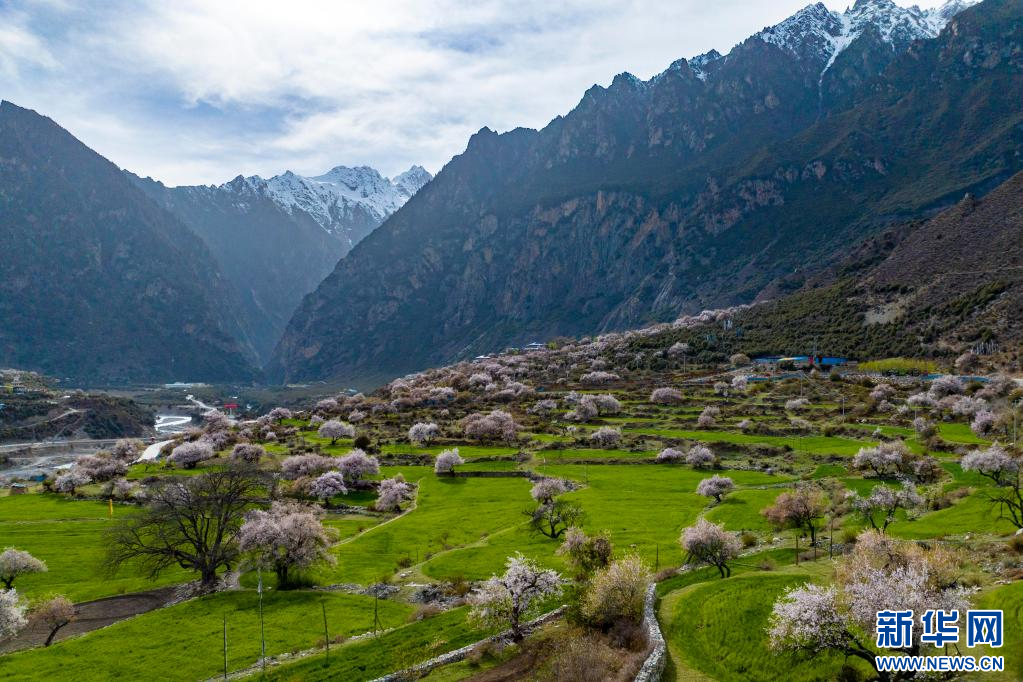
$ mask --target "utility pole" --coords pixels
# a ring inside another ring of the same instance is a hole
[[[227,642],[227,623],[226,614],[223,617],[223,679],[226,681],[228,677]]]
[[[261,655],[262,669],[265,674],[266,668],[266,660],[265,637],[263,611],[263,584],[261,572],[261,569],[258,569],[258,588],[259,616],[260,626],[261,648]]]
[[[329,646],[330,642],[328,629],[327,618],[325,607],[325,603],[321,601],[321,606],[323,617],[324,633],[326,652],[326,660],[329,664]]]

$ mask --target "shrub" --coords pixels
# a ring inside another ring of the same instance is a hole
[[[644,563],[636,556],[632,555],[613,562],[605,568],[599,570],[594,574],[582,605],[582,614],[590,623],[599,627],[606,628],[619,621],[641,622],[643,617],[643,607],[646,591],[652,579],[652,575]]]

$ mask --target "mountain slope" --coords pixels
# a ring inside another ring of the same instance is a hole
[[[814,348],[823,353],[862,359],[894,356],[951,358],[982,343],[986,352],[1010,353],[1003,358],[1019,362],[1018,348],[1023,339],[1023,196],[1023,173],[1018,173],[979,200],[970,195],[930,219],[896,226],[844,252],[844,260],[813,278],[796,293],[733,313],[728,329],[712,324],[666,330],[653,339],[640,338],[633,343],[633,352],[680,342],[689,343],[693,355],[721,361],[737,351],[755,355],[810,353]]]
[[[432,178],[428,172],[417,166],[389,181],[372,168],[334,168],[325,175],[307,178],[290,172],[265,180],[257,176],[241,177],[219,186],[197,186],[167,187],[156,181],[127,174],[145,193],[191,228],[204,242],[241,298],[239,312],[250,330],[254,345],[263,361],[268,358],[300,301],[330,273],[340,258]]]
[[[207,251],[195,235],[131,184],[114,165],[93,152],[48,118],[4,101],[0,105],[0,365],[34,369],[78,383],[118,383],[181,380],[249,380],[255,376],[254,355],[235,340],[246,335],[231,311],[234,299]]]
[[[819,5],[800,13],[849,38],[841,53],[813,25],[775,41],[779,31],[757,33],[725,56],[681,60],[648,82],[620,74],[608,88],[592,87],[573,111],[539,131],[518,129],[502,135],[483,129],[424,190],[352,251],[296,312],[267,370],[276,379],[336,378],[366,384],[415,369],[533,339],[634,327],[703,308],[751,301],[767,289],[780,294],[800,287],[805,269],[821,265],[830,254],[887,225],[932,211],[971,188],[984,192],[1023,166],[1023,118],[1017,104],[1023,96],[1021,57],[1023,4],[1018,0],[988,0],[955,16],[939,37],[915,42],[895,29],[888,0],[863,0],[839,19]],[[851,32],[852,14],[875,17]],[[929,14],[919,31],[932,31],[940,22]],[[855,65],[841,61],[856,54]]]

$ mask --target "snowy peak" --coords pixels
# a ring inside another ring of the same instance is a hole
[[[251,192],[268,198],[289,213],[304,212],[314,219],[325,231],[351,243],[356,241],[351,232],[363,232],[366,225],[378,225],[399,208],[433,177],[421,166],[415,166],[391,180],[381,175],[376,169],[366,166],[352,167],[338,166],[319,176],[302,176],[291,171],[266,179],[256,176],[235,179],[220,188],[239,194]]]
[[[980,0],[950,0],[940,8],[924,11],[915,6],[907,8],[901,7],[890,0],[859,0],[843,13],[831,11],[821,3],[809,5],[782,22],[757,33],[753,37],[792,53],[798,57],[819,64],[822,73],[830,67],[841,52],[866,31],[873,31],[896,51],[904,51],[914,40],[935,38],[953,16]]]
[[[406,171],[393,178],[392,183],[405,193],[410,197],[416,193],[432,179],[432,175],[424,168],[418,165],[414,165]]]

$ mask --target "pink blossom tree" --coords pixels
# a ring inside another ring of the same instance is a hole
[[[404,476],[399,473],[394,477],[380,481],[377,490],[377,498],[373,507],[379,511],[392,511],[396,512],[400,511],[400,506],[402,502],[411,499],[413,490],[411,485],[405,481]]]
[[[326,502],[338,495],[346,495],[348,491],[343,474],[335,470],[324,472],[310,483],[308,490],[311,495]]]
[[[717,419],[720,415],[720,409],[713,406],[706,406],[697,419],[697,427],[708,429],[714,427]]]
[[[680,542],[686,554],[685,563],[697,565],[703,564],[715,566],[719,571],[722,578],[730,576],[730,568],[728,562],[738,556],[740,549],[739,539],[733,534],[726,531],[721,525],[715,524],[701,518],[696,524],[685,529],[681,535]]]
[[[471,593],[469,599],[472,608],[469,618],[486,627],[505,625],[510,627],[514,642],[521,642],[526,634],[522,628],[524,621],[532,612],[535,606],[545,598],[561,593],[561,576],[555,571],[542,568],[519,553],[507,560],[505,573],[501,576],[493,576]]]
[[[79,487],[90,483],[91,479],[82,471],[73,468],[72,470],[58,476],[54,482],[54,489],[61,492],[74,495]]]
[[[349,485],[357,487],[362,480],[369,476],[379,474],[379,461],[361,449],[355,448],[339,459],[339,467]]]
[[[273,409],[266,415],[269,421],[273,423],[278,423],[284,420],[293,418],[293,414],[290,409],[282,407],[277,407]]]
[[[971,424],[971,429],[975,435],[982,437],[990,435],[994,430],[997,421],[994,413],[989,410],[979,410],[974,415]]]
[[[852,465],[855,469],[872,471],[876,477],[890,476],[896,474],[908,459],[910,454],[906,445],[902,441],[882,442],[875,447],[865,448],[860,449],[852,460]]]
[[[336,540],[336,531],[322,525],[314,508],[294,503],[274,502],[270,510],[255,510],[248,513],[238,533],[239,549],[249,555],[258,567],[274,570],[279,588],[289,586],[292,571],[307,569],[320,562],[333,563],[335,559],[329,550]]]
[[[133,439],[119,439],[110,450],[110,453],[115,459],[126,462],[131,462],[137,459],[141,454],[144,449],[140,441]]]
[[[187,442],[177,446],[172,451],[168,459],[172,462],[181,466],[186,469],[194,469],[199,463],[213,458],[215,454],[212,445],[207,440],[199,440],[191,442]]]
[[[788,590],[774,605],[768,633],[772,648],[781,651],[795,651],[810,655],[831,651],[859,658],[873,667],[881,680],[904,679],[877,669],[876,652],[871,645],[877,638],[877,613],[881,611],[912,610],[914,614],[923,614],[930,610],[958,611],[962,615],[969,609],[969,591],[959,585],[955,573],[955,557],[942,549],[926,551],[914,546],[878,539],[875,531],[860,536],[852,554],[840,564],[835,585],[828,586],[808,584]],[[919,655],[924,645],[921,639],[923,628],[913,628],[911,641],[901,649],[885,651],[889,654]]]
[[[703,445],[694,445],[686,455],[685,460],[688,465],[696,469],[701,469],[710,468],[716,465],[717,461],[717,457],[711,449]]]
[[[54,595],[35,605],[30,612],[29,621],[45,629],[48,633],[44,646],[50,646],[59,630],[68,625],[75,620],[78,614],[78,609],[68,598],[62,595]]]
[[[1020,461],[996,443],[985,449],[979,449],[972,451],[962,458],[961,463],[963,470],[976,472],[992,480],[996,485],[993,489],[984,492],[991,503],[999,509],[1000,517],[1008,520],[1018,528],[1023,528],[1023,483],[1020,476]]]
[[[773,504],[763,509],[761,513],[773,525],[779,528],[795,528],[809,533],[811,544],[815,544],[820,522],[828,511],[827,498],[823,491],[813,485],[796,485],[794,490],[780,494]]]
[[[482,441],[494,440],[500,438],[508,442],[514,441],[521,426],[515,422],[511,414],[501,410],[494,410],[488,414],[474,413],[469,415],[462,420],[463,432],[467,437]]]
[[[256,464],[266,455],[266,451],[260,444],[240,443],[234,446],[231,453],[231,459],[244,462],[250,464]]]

